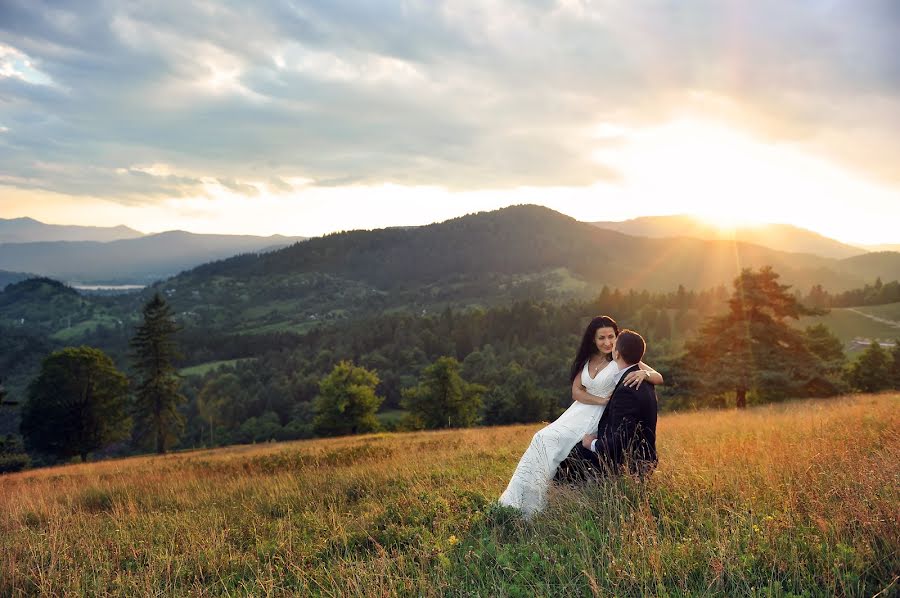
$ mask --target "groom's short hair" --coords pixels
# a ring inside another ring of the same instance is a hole
[[[639,333],[626,329],[620,332],[617,338],[616,345],[616,349],[624,361],[629,365],[633,365],[640,362],[644,354],[646,346],[644,339]]]

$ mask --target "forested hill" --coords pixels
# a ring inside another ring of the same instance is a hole
[[[249,278],[317,272],[362,282],[384,289],[427,284],[462,276],[533,274],[563,267],[590,286],[592,294],[604,285],[658,291],[675,289],[680,285],[697,290],[730,283],[743,267],[772,266],[781,273],[785,282],[805,290],[817,283],[835,291],[858,287],[878,276],[892,280],[900,267],[900,253],[887,253],[841,260],[777,251],[752,244],[682,238],[656,239],[630,236],[583,223],[549,209],[536,206],[518,206],[476,214],[417,228],[343,232],[307,241],[266,255],[238,257],[201,266],[186,274],[199,283],[201,278],[219,276]]]
[[[302,272],[323,272],[372,284],[384,288],[425,284],[458,275],[499,274],[527,274],[565,266],[577,274],[589,276],[604,272],[607,279],[618,277],[625,269],[610,258],[631,239],[621,234],[600,235],[590,226],[548,209],[535,206],[517,206],[496,211],[471,215],[428,226],[334,233],[261,256],[244,256],[198,267],[194,272],[200,274],[239,276],[261,276]],[[599,271],[596,264],[605,264]]]

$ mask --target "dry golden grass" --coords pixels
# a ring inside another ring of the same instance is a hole
[[[555,489],[548,512],[525,523],[508,510],[492,506],[538,425],[358,437],[241,447],[59,467],[0,477],[0,595],[402,595],[845,595],[897,594],[900,517],[900,395],[894,393],[791,403],[743,411],[719,411],[666,415],[659,421],[660,468],[647,484],[621,480],[579,490]]]

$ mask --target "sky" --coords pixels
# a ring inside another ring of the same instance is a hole
[[[815,1],[551,0],[301,0],[241,2],[0,0],[0,218],[28,216],[52,223],[130,226],[145,232],[179,229],[203,232],[313,236],[339,230],[422,224],[514,204],[539,203],[585,221],[620,220],[647,215],[693,213],[722,223],[787,222],[854,244],[900,243],[900,7],[894,0]]]

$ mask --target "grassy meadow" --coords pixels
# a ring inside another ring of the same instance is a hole
[[[899,304],[891,304],[887,306],[849,308],[832,308],[825,316],[809,316],[803,317],[796,323],[796,327],[801,328],[818,324],[824,324],[845,344],[858,337],[886,340],[892,340],[900,337],[900,329],[888,322],[873,319],[863,314],[873,315],[886,320],[896,320],[893,316],[897,316],[894,312]]]
[[[463,596],[702,595],[764,596],[897,595],[900,562],[900,393],[795,402],[751,409],[662,415],[658,425],[661,467],[645,484],[626,479],[578,489],[554,488],[549,509],[528,523],[493,505],[538,425],[379,435],[239,447],[58,467],[0,477],[0,596],[53,595]]]

